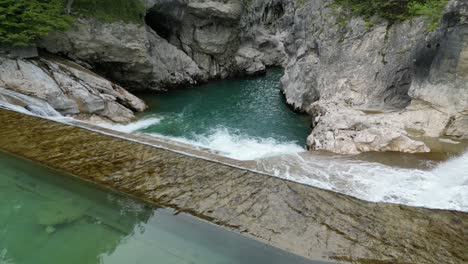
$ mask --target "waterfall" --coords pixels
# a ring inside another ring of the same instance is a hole
[[[45,117],[62,117],[62,115],[46,102],[42,100],[7,89],[0,88],[0,107],[3,108],[8,109],[27,114]]]
[[[346,157],[335,156],[331,157],[327,156],[322,157],[309,154],[288,155],[264,159],[257,161],[259,170],[278,177],[345,194],[369,201],[376,202],[386,202],[440,209],[450,209],[468,212],[468,151],[458,157],[442,162],[432,169],[427,170],[393,167],[378,163],[346,159]]]

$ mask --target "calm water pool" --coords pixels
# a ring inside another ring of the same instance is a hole
[[[0,152],[0,264],[44,264],[65,263],[69,264],[120,263],[159,263],[163,264],[180,263],[220,264],[224,263],[261,264],[283,263],[287,264],[300,263],[316,263],[271,247],[184,214],[174,215],[174,211],[167,209],[158,209],[114,193],[108,192],[64,174]]]
[[[163,94],[144,94],[139,96],[146,101],[150,109],[140,117],[140,126],[136,123],[133,131],[129,126],[129,132],[136,132],[159,135],[220,151],[230,157],[240,159],[250,159],[286,153],[296,153],[304,150],[306,139],[311,130],[310,125],[310,117],[296,114],[289,109],[280,90],[280,79],[283,73],[281,69],[271,69],[263,76],[253,78],[218,81],[188,89],[171,91]],[[153,120],[153,123],[145,123],[145,120]]]

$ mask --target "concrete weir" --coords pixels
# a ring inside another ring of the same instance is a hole
[[[283,249],[312,259],[359,263],[419,263],[468,263],[468,213],[409,207],[400,205],[366,202],[347,196],[268,176],[230,165],[182,154],[178,152],[137,142],[75,126],[5,110],[0,110],[0,149],[72,174],[81,178],[158,205],[174,208],[237,231]]]

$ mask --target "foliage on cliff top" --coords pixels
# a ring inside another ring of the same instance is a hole
[[[374,17],[380,17],[385,19],[392,23],[409,19],[411,19],[417,16],[424,16],[430,24],[428,29],[432,30],[436,28],[443,14],[444,8],[448,3],[449,0],[336,0],[334,4],[335,7],[343,7],[351,11],[355,15],[360,16],[367,20],[369,20]]]
[[[28,46],[33,44],[39,38],[53,31],[63,31],[68,29],[72,20],[69,16],[65,15],[63,7],[62,0],[0,0],[0,42],[2,45],[15,46]]]
[[[66,6],[71,8],[71,12],[79,16],[92,17],[104,22],[113,22],[122,21],[128,23],[135,23],[140,24],[144,23],[144,18],[146,10],[143,0],[63,0]]]

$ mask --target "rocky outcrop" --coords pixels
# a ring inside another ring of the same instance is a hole
[[[161,90],[169,86],[193,84],[203,77],[199,68],[187,55],[166,41],[149,28],[143,25],[129,24],[121,22],[111,23],[102,23],[93,19],[76,19],[72,29],[63,33],[54,33],[42,39],[40,46],[52,53],[64,55],[78,62],[84,62],[87,67],[105,75],[130,89],[146,89]]]
[[[288,63],[282,83],[284,92],[289,103],[298,109],[308,112],[314,117],[315,127],[308,141],[311,149],[321,149],[341,153],[356,153],[368,151],[384,151],[425,152],[430,150],[418,137],[454,136],[458,138],[467,138],[466,115],[468,104],[467,52],[468,48],[468,3],[464,1],[451,1],[438,28],[432,32],[427,31],[428,26],[424,19],[420,18],[391,25],[385,22],[370,27],[363,19],[351,16],[345,11],[330,7],[331,1],[306,1],[302,6],[298,6],[294,17],[294,26],[285,44],[288,52]]]
[[[275,0],[195,0],[147,0],[146,24],[103,23],[90,19],[78,19],[70,32],[52,34],[42,40],[42,47],[53,53],[65,55],[92,70],[103,74],[130,89],[147,89],[160,90],[196,83],[214,78],[224,78],[235,75],[263,73],[268,66],[284,66],[285,74],[282,80],[283,90],[289,104],[313,116],[315,125],[308,142],[311,149],[320,149],[341,153],[356,153],[370,151],[426,152],[431,150],[421,138],[448,136],[458,139],[468,139],[467,124],[468,84],[467,1],[451,0],[438,29],[428,33],[428,23],[422,18],[391,24],[382,20],[371,25],[361,18],[352,16],[348,11],[331,7],[332,0],[310,1]]]
[[[233,0],[229,1],[213,0],[199,0],[195,1],[179,0],[147,0],[146,5],[148,10],[145,21],[147,25],[129,24],[120,22],[104,23],[91,19],[80,18],[75,21],[72,30],[64,33],[54,33],[42,39],[40,46],[51,53],[64,55],[97,72],[101,73],[131,89],[146,89],[161,90],[193,84],[210,79],[227,77],[242,74],[262,74],[267,66],[279,66],[285,64],[286,56],[283,44],[284,32],[276,30],[285,12],[282,1],[253,1]],[[293,5],[289,4],[291,12]],[[282,23],[284,27],[289,23]]]
[[[88,119],[92,117],[99,117],[105,120],[115,122],[130,122],[134,117],[133,111],[143,111],[146,107],[145,103],[119,86],[89,71],[75,63],[58,57],[46,56],[33,59],[20,59],[0,58],[0,88],[9,90],[34,98],[32,101],[36,106],[48,105],[63,115]],[[4,93],[3,100],[8,101],[12,104],[29,110],[35,106],[29,104],[27,99],[11,93]]]
[[[208,78],[224,77],[241,74],[246,74],[250,75],[264,72],[266,66],[280,66],[284,64],[286,57],[283,44],[284,32],[290,24],[286,22],[292,19],[284,19],[287,7],[292,15],[294,11],[291,1],[266,1],[254,0],[250,1],[236,0],[227,1],[215,0],[199,0],[195,1],[177,0],[151,1],[147,22],[159,34],[168,39],[170,43],[182,50],[193,59],[206,74]]]
[[[168,0],[161,0],[157,1],[153,1],[146,18],[146,23],[161,36],[165,38],[173,45],[189,56],[200,68],[207,78],[226,78],[236,71],[236,67],[245,67],[252,71],[260,67],[253,67],[248,63],[241,63],[235,64],[233,58],[240,45],[240,31],[239,24],[243,8],[241,0],[223,1],[211,0],[207,1],[203,0],[192,1],[180,0],[166,1]]]

